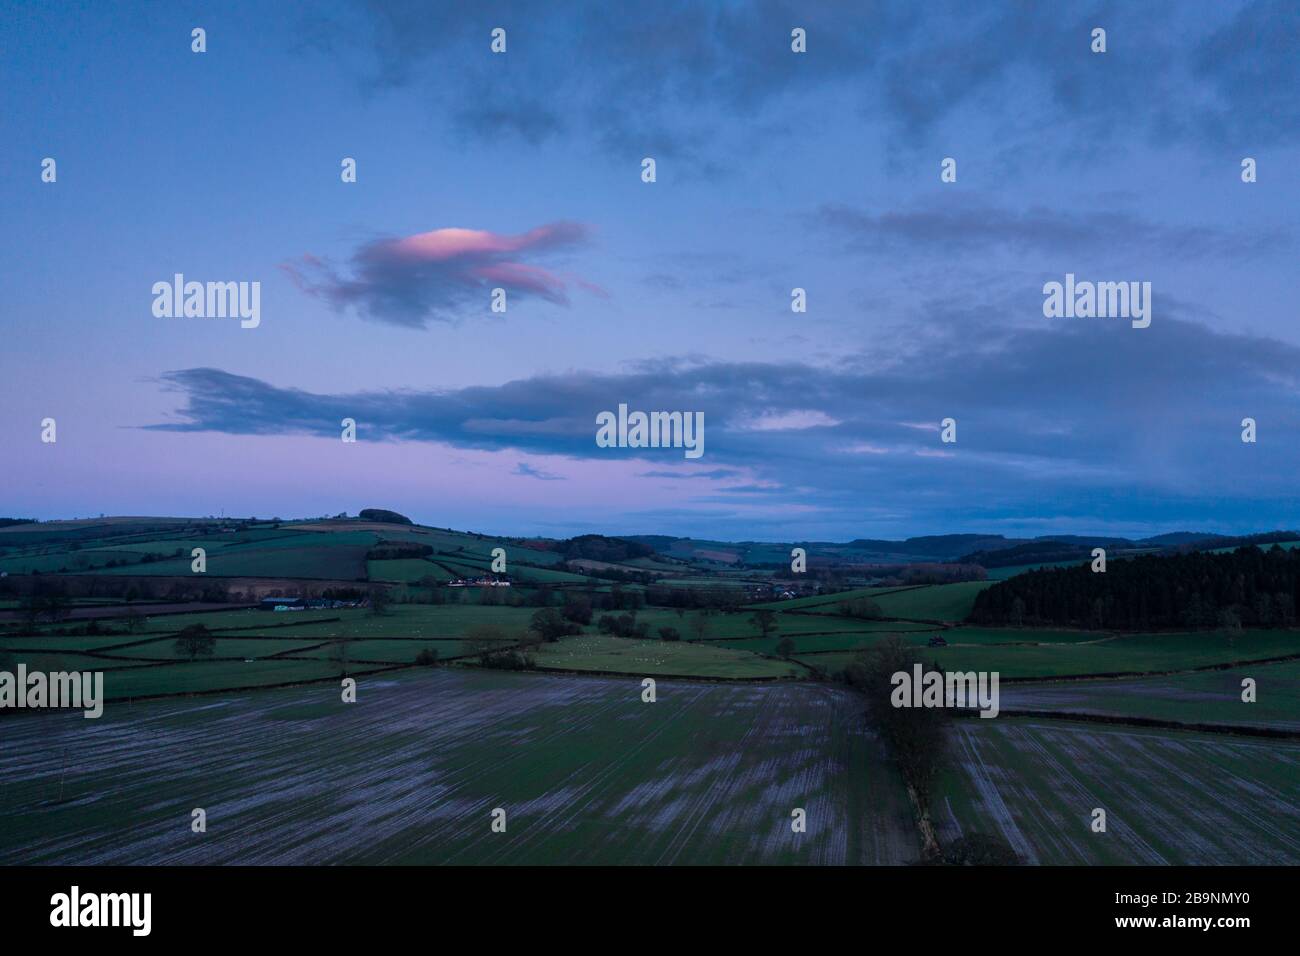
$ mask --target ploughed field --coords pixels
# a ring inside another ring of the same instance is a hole
[[[864,723],[859,699],[837,688],[791,683],[758,686],[660,682],[655,703],[643,703],[637,680],[507,673],[451,668],[359,677],[357,703],[342,704],[337,683],[208,698],[109,704],[98,721],[63,712],[5,718],[0,759],[0,864],[438,864],[776,864],[904,863],[916,858],[917,841],[905,792]],[[207,811],[207,833],[191,833],[191,810]],[[807,833],[791,832],[792,809],[807,810]],[[492,810],[506,809],[506,833],[491,832]]]
[[[1170,864],[1209,865],[1300,864],[1300,742],[1035,719],[958,720],[952,739],[954,769],[949,771],[932,808],[936,828],[943,842],[975,831],[1003,836],[1028,864]],[[1093,808],[1106,810],[1106,833],[1092,832]]]

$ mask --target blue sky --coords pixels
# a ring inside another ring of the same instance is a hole
[[[18,3],[0,27],[1,381],[2,513],[48,518],[110,513],[309,515],[390,506],[429,523],[504,533],[642,532],[753,539],[839,539],[963,531],[1151,534],[1178,528],[1243,531],[1300,524],[1293,488],[1299,449],[1296,224],[1300,201],[1300,9],[1289,3],[1016,4],[596,3],[331,3],[302,12],[264,3]],[[1153,324],[1139,331],[1124,320],[1043,318],[1042,285],[1065,277],[1153,283]],[[707,453],[597,448],[594,416],[617,407],[705,412]],[[179,272],[195,280],[262,282],[261,325],[153,316],[151,286]],[[489,311],[489,287],[507,287],[507,313]],[[341,417],[358,420],[358,443],[339,441]],[[937,423],[957,419],[958,443],[941,444]],[[341,158],[357,159],[358,182],[340,182]],[[807,289],[808,313],[790,312],[793,287]],[[940,183],[942,158],[957,159],[957,183]],[[807,54],[789,50],[794,26],[807,29]],[[1258,443],[1239,441],[1245,416],[1258,421]],[[58,442],[40,442],[42,418],[58,421]],[[490,31],[507,29],[507,53],[490,52]],[[207,30],[207,53],[190,52],[192,28]],[[40,182],[45,156],[58,160],[58,182]],[[1088,49],[1095,26],[1107,29],[1107,53]],[[640,181],[644,156],[657,159],[657,183]],[[1258,182],[1240,181],[1245,156],[1258,161]]]

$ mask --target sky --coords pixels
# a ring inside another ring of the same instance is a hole
[[[652,533],[739,540],[838,540],[948,533],[1147,535],[1182,529],[1235,533],[1300,526],[1299,463],[1300,6],[1292,2],[1013,3],[611,2],[328,2],[302,10],[258,2],[16,2],[0,25],[0,515],[54,519],[104,514],[310,516],[391,507],[423,523],[500,534]],[[704,414],[705,449],[600,447],[595,418],[619,408]],[[179,273],[192,282],[260,282],[260,321],[156,315],[154,285]],[[1044,315],[1044,283],[1150,282],[1151,321]],[[342,441],[342,419],[356,421],[356,442]],[[792,311],[793,289],[806,290],[806,312]],[[792,51],[793,29],[805,30],[806,53]],[[343,182],[343,159],[356,160],[356,182]]]

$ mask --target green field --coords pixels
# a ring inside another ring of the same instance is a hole
[[[431,577],[444,582],[453,577],[439,565],[429,560],[414,558],[403,559],[372,560],[367,562],[368,575],[371,581],[402,582],[415,582],[427,577]]]
[[[899,635],[905,642],[922,648],[922,658],[947,670],[998,671],[1003,678],[1045,678],[1083,675],[1155,673],[1300,654],[1300,631],[1268,630],[1246,630],[1231,642],[1218,632],[1113,635],[1108,633],[1025,629],[952,628],[941,631]],[[845,667],[857,655],[853,651],[820,654],[806,661],[833,673]],[[928,640],[937,633],[949,643],[947,647],[928,647]],[[805,647],[798,641],[797,657]],[[1018,635],[1018,643],[1007,642]]]
[[[1270,630],[1244,631],[1231,645],[1222,634],[1207,632],[1180,634],[1126,635],[1092,643],[1060,643],[1001,646],[952,646],[941,648],[926,648],[926,654],[946,669],[1000,671],[1003,677],[1045,677],[1091,674],[1128,673],[1147,673],[1282,656],[1300,652],[1300,632]],[[961,639],[961,629],[944,633],[950,641]]]
[[[541,645],[537,654],[538,667],[565,670],[610,672],[653,677],[661,675],[740,679],[771,679],[800,676],[802,669],[795,665],[720,646],[617,638],[600,635],[586,635],[566,638],[557,643]]]
[[[350,581],[365,579],[367,546],[335,544],[289,546],[287,542],[246,549],[226,548],[207,556],[207,575],[214,577],[258,577],[324,579]],[[192,559],[187,555],[179,558],[105,569],[99,572],[105,574],[159,576],[190,575]]]
[[[104,679],[105,696],[110,701],[128,698],[200,693],[335,679],[335,683],[327,685],[337,694],[337,679],[342,676],[338,664],[323,660],[264,660],[248,663],[241,661],[204,661],[131,667],[106,673]],[[353,677],[385,665],[366,665],[350,663],[347,668],[348,675]],[[102,659],[94,669],[102,669]]]
[[[970,614],[976,594],[991,585],[990,581],[952,583],[951,584],[859,589],[786,601],[768,602],[755,606],[782,611],[799,611],[818,614],[835,615],[842,613],[839,605],[858,598],[867,598],[878,604],[885,617],[922,621],[959,622]]]
[[[217,637],[212,657],[216,659],[225,658],[262,658],[280,654],[304,651],[316,646],[320,642],[294,639]],[[145,644],[139,644],[100,652],[114,658],[131,659],[186,660],[185,656],[176,652],[171,638],[164,638]]]
[[[704,619],[704,640],[739,640],[758,637],[761,633],[755,623],[753,611],[741,611],[732,613],[716,612],[688,611],[680,615],[669,609],[647,608],[637,612],[637,621],[649,624],[651,636],[657,636],[659,628],[668,627],[675,628],[684,639],[695,640],[699,634],[695,622]],[[895,632],[911,630],[935,630],[921,623],[866,621],[850,618],[803,614],[778,614],[776,618],[777,636],[819,633],[846,633]],[[620,612],[597,611],[592,621],[607,613],[617,616]]]
[[[0,650],[9,651],[15,648],[24,648],[34,650],[47,650],[92,651],[140,640],[142,636],[136,635],[117,634],[113,635],[81,636],[51,636],[43,635],[10,637],[0,638]]]
[[[439,660],[461,657],[471,652],[467,642],[455,639],[438,639],[422,640],[377,638],[350,642],[346,648],[349,662],[378,662],[398,664],[412,664],[421,650],[427,649],[437,653]],[[295,655],[319,659],[336,659],[339,653],[339,644],[335,642]]]
[[[1300,731],[1300,660],[1251,666],[1146,678],[1008,685],[1001,688],[1001,705],[1004,710],[1050,711],[1118,716],[1136,716],[1187,723],[1235,724],[1284,728]],[[1244,677],[1256,681],[1256,701],[1249,703],[1242,701]]]

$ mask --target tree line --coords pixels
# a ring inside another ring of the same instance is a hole
[[[1029,571],[984,589],[976,598],[969,620],[982,625],[1054,625],[1096,629],[1133,630],[1186,628],[1196,629],[1294,626],[1300,604],[1300,550],[1285,550],[1276,544],[1266,552],[1252,545],[1227,553],[1198,552],[1165,556],[1142,556],[1109,562],[1104,572],[1094,572],[1091,565]]]

